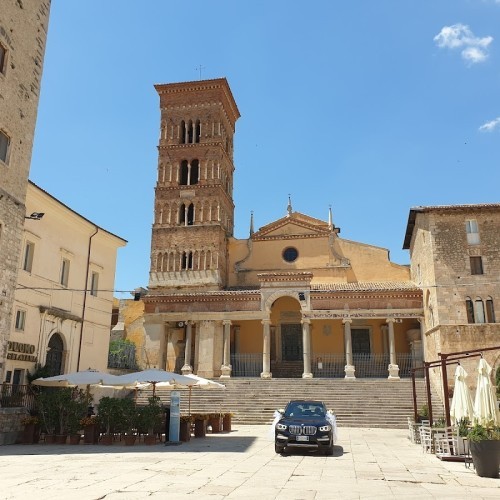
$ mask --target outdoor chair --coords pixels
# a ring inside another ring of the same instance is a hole
[[[432,434],[431,427],[422,425],[419,429],[420,439],[421,446],[424,453],[432,453]]]
[[[445,455],[449,456],[457,454],[458,446],[458,429],[452,426],[439,429],[434,431],[434,443],[435,453],[438,455]]]
[[[412,443],[419,444],[420,442],[420,435],[418,430],[420,426],[414,422],[412,418],[408,416],[408,429],[409,431],[408,438]]]

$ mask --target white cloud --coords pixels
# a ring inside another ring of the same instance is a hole
[[[439,34],[433,38],[439,48],[444,48],[455,49],[462,48],[461,55],[464,60],[472,64],[485,61],[488,57],[488,47],[494,39],[490,36],[480,38],[475,36],[468,26],[458,23],[458,24],[443,27]]]
[[[479,131],[484,132],[490,132],[494,131],[497,127],[500,127],[500,117],[497,117],[497,118],[493,120],[486,123],[479,127]]]

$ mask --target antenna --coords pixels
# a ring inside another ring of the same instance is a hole
[[[199,71],[199,79],[202,80],[202,69],[205,69],[205,67],[200,64],[200,65],[195,68],[195,70]]]

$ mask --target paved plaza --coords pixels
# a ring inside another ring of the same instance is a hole
[[[111,445],[13,445],[0,447],[0,499],[101,499],[112,500],[154,498],[177,499],[283,499],[384,499],[391,498],[440,499],[444,498],[465,499],[500,498],[500,479],[480,478],[462,463],[442,462],[433,455],[423,453],[420,446],[410,443],[404,430],[340,428],[334,456],[326,457],[304,451],[284,456],[274,454],[274,442],[268,439],[268,426],[233,426],[233,432],[209,435],[205,438],[196,438],[179,446],[147,446],[142,444],[129,447],[119,444]]]

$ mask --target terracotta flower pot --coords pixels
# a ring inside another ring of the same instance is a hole
[[[96,425],[88,425],[84,427],[84,444],[96,444],[98,440],[98,434]]]
[[[135,444],[136,438],[137,436],[134,434],[127,434],[126,436],[125,434],[124,441],[126,446],[131,446]]]
[[[56,440],[56,436],[52,434],[46,434],[45,437],[45,443],[48,444],[54,444]]]
[[[144,436],[144,443],[147,445],[154,445],[156,442],[156,437],[153,433],[153,435],[148,434]]]
[[[190,441],[191,435],[191,423],[189,422],[180,422],[180,428],[179,437],[180,441],[185,442],[186,442]]]
[[[58,444],[66,444],[67,438],[67,434],[60,434],[55,436],[55,443]]]
[[[206,420],[204,420],[198,419],[200,420],[195,420],[195,431],[194,433],[195,437],[205,437],[206,435]]]
[[[101,437],[100,443],[104,445],[112,445],[113,440],[113,436],[110,434],[106,434]]]
[[[80,434],[71,434],[69,437],[69,444],[74,445],[78,445],[80,442]]]
[[[23,435],[23,444],[33,444],[35,440],[35,424],[28,424],[24,426]]]
[[[222,425],[221,418],[222,417],[219,416],[215,417],[210,417],[209,422],[210,425],[212,430],[212,433],[220,433]]]
[[[223,420],[223,431],[227,432],[231,432],[231,415],[224,415]]]

